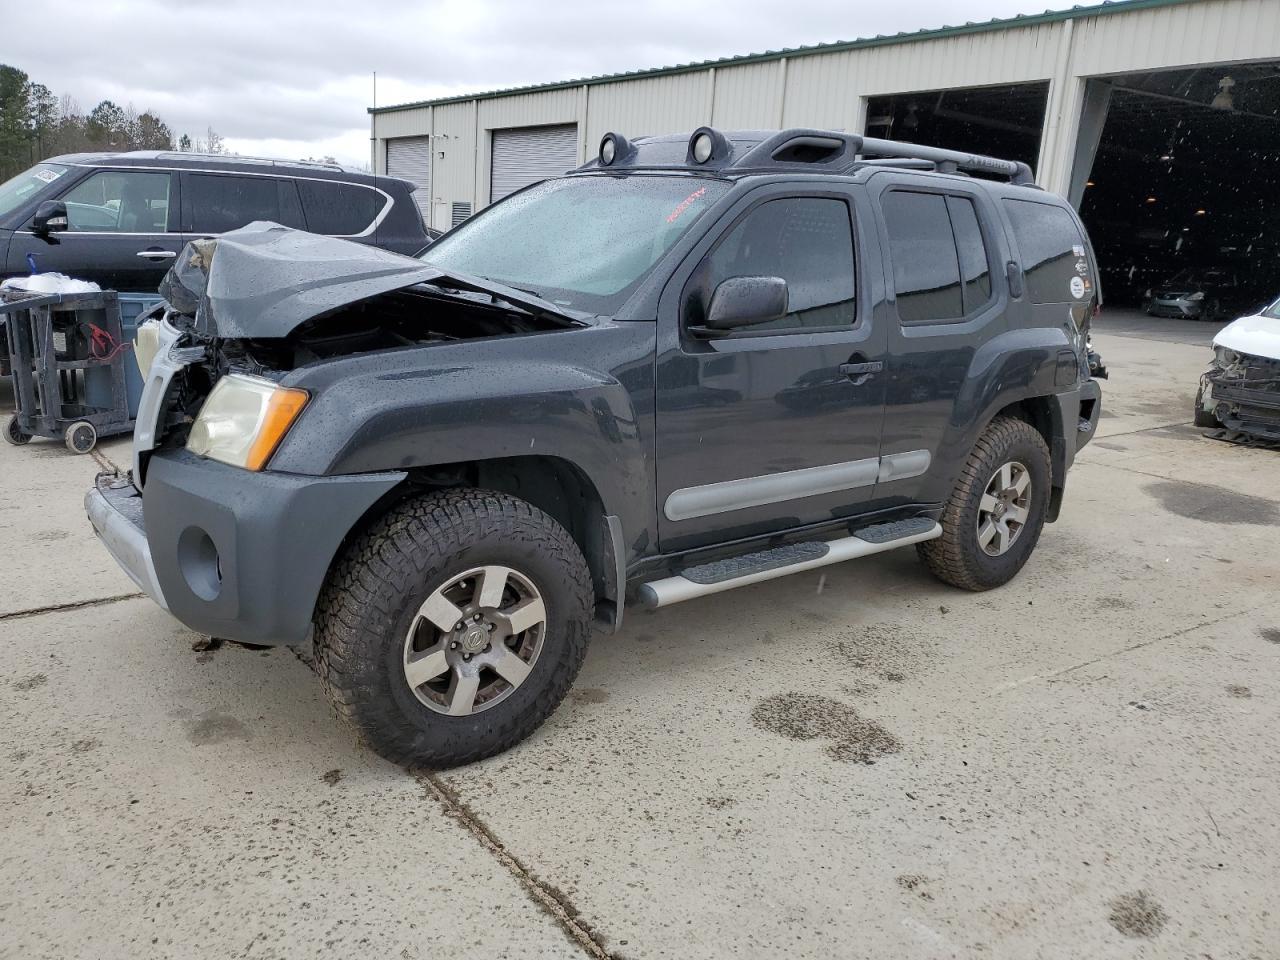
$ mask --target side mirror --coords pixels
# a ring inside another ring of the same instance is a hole
[[[69,226],[67,209],[64,202],[55,200],[50,200],[40,203],[32,221],[32,233],[47,238],[50,233],[66,231]]]
[[[786,281],[780,277],[766,276],[731,277],[718,285],[707,309],[704,324],[704,330],[717,332],[766,323],[784,317],[788,311],[788,290]]]

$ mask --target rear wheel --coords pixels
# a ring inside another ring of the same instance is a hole
[[[996,417],[974,446],[940,520],[943,536],[917,545],[918,553],[934,575],[948,584],[979,592],[1005,584],[1017,574],[1033,551],[1044,524],[1051,486],[1051,466],[1048,448],[1040,434],[1027,422],[1008,417]]]
[[[374,750],[395,763],[440,768],[475,761],[509,748],[532,733],[563,699],[585,656],[593,603],[590,574],[580,550],[561,524],[524,501],[495,492],[468,490],[434,494],[397,506],[352,545],[331,575],[317,608],[315,665],[332,703]]]
[[[10,416],[7,422],[4,434],[5,441],[15,446],[27,444],[31,439],[33,435],[25,433],[21,430],[18,422],[17,414]]]

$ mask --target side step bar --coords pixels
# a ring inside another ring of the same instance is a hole
[[[797,543],[688,568],[677,575],[643,584],[638,589],[638,597],[646,607],[653,609],[731,589],[857,558],[936,538],[943,534],[940,525],[929,518],[914,518],[867,527],[838,540]]]

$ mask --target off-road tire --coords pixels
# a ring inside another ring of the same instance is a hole
[[[583,555],[567,531],[546,513],[513,496],[485,490],[466,489],[438,492],[398,504],[350,544],[331,571],[316,607],[314,638],[314,667],[334,708],[375,752],[400,765],[439,769],[473,762],[503,751],[529,736],[559,705],[579,671],[587,649],[593,609],[592,580]],[[456,718],[432,711],[419,702],[403,674],[404,639],[420,605],[436,588],[461,571],[483,564],[505,564],[536,581],[546,606],[546,628],[541,651],[530,674],[507,698],[485,710]]]
[[[942,581],[959,588],[974,591],[985,591],[1005,584],[1018,573],[1034,549],[1045,521],[1051,486],[1051,459],[1044,439],[1034,427],[1022,420],[1001,416],[994,419],[974,445],[940,520],[943,532],[941,537],[917,544],[917,552],[930,571]],[[977,534],[977,518],[980,500],[991,477],[1003,464],[1016,460],[1026,466],[1032,482],[1028,521],[1005,554],[992,557],[979,546]]]
[[[1203,395],[1203,389],[1199,388],[1197,393],[1193,409],[1193,414],[1194,424],[1197,428],[1214,429],[1219,428],[1222,426],[1218,419],[1211,413],[1205,412],[1202,407]]]

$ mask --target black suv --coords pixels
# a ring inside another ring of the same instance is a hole
[[[172,152],[140,151],[126,153],[65,155],[42,162],[0,185],[0,278],[36,272],[59,272],[121,291],[154,292],[186,241],[216,236],[261,219],[320,234],[343,237],[412,256],[430,243],[408,181],[353,172],[336,165]]]
[[[194,306],[144,330],[138,354],[149,367],[130,476],[102,475],[85,500],[91,522],[107,547],[147,594],[196,631],[253,643],[313,644],[317,670],[335,706],[376,750],[399,762],[443,766],[490,756],[527,736],[561,701],[581,665],[592,624],[616,630],[628,600],[657,607],[911,544],[940,579],[970,591],[998,587],[1014,577],[1061,506],[1068,469],[1100,417],[1100,391],[1086,364],[1086,328],[1099,299],[1096,265],[1080,221],[1067,203],[1034,187],[1025,164],[816,130],[736,134],[701,128],[690,137],[605,138],[597,161],[504,199],[438,241],[420,261],[266,225],[223,236],[179,282]]]

